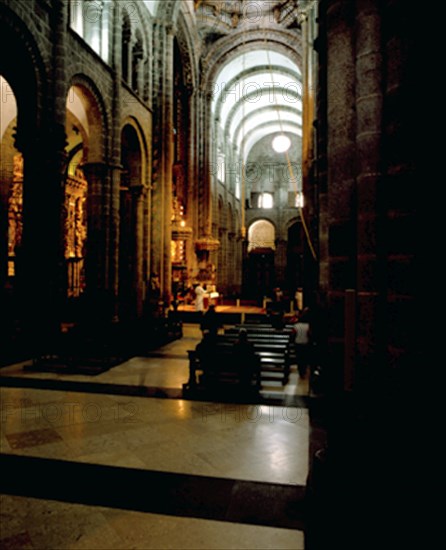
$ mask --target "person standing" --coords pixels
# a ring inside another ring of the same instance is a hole
[[[213,336],[217,336],[220,325],[217,312],[214,304],[210,304],[207,311],[204,315],[200,326],[204,335],[207,332]]]
[[[204,288],[202,286],[199,282],[195,288],[195,310],[198,312],[203,312],[204,310],[204,296],[206,292]]]
[[[310,358],[310,339],[311,335],[310,330],[310,326],[307,315],[302,314],[301,316],[293,326],[293,330],[295,335],[295,348],[299,374],[301,378],[305,377]]]

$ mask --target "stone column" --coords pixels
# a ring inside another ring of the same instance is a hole
[[[188,167],[187,179],[188,191],[186,209],[188,226],[192,228],[192,238],[187,241],[187,248],[186,252],[187,256],[188,273],[188,277],[197,270],[197,263],[193,248],[193,241],[199,236],[198,221],[199,215],[198,188],[200,183],[198,175],[199,171],[200,155],[198,124],[199,108],[199,93],[195,90],[191,90],[189,97],[189,122],[188,159],[187,165]]]
[[[90,163],[82,165],[83,171],[88,182],[87,205],[87,243],[85,263],[86,281],[87,292],[94,303],[98,292],[102,293],[107,290],[108,270],[107,238],[108,228],[104,214],[104,210],[107,205],[105,189],[108,181],[108,168],[106,163]]]
[[[327,108],[327,37],[326,18],[327,0],[322,0],[318,4],[318,34],[314,43],[317,54],[317,87],[315,128],[317,157],[313,166],[317,186],[318,202],[318,225],[319,245],[318,254],[319,278],[318,282],[321,300],[325,302],[328,289],[329,279],[328,244],[328,205],[327,182],[328,175],[327,170],[327,143],[328,139]]]
[[[274,256],[275,272],[276,285],[284,289],[285,283],[285,268],[287,261],[287,240],[279,237],[275,239],[276,247]]]
[[[135,255],[134,259],[133,276],[133,281],[135,301],[135,311],[136,317],[141,318],[143,311],[143,290],[144,286],[143,271],[143,252],[144,230],[144,220],[143,216],[144,212],[145,194],[145,188],[142,186],[131,186],[132,195],[134,222]]]
[[[382,255],[383,251],[382,218],[379,201],[379,186],[382,178],[381,171],[381,154],[382,106],[383,102],[382,85],[381,20],[378,4],[372,0],[359,0],[357,4],[356,27],[356,102],[357,124],[356,144],[357,150],[357,206],[358,210],[357,229],[357,307],[358,314],[357,359],[356,375],[359,381],[365,377],[369,382],[372,376],[378,377],[384,364],[384,325],[381,320],[386,292],[385,267]]]
[[[235,232],[229,230],[228,235],[228,244],[227,257],[228,275],[227,285],[232,289],[236,281],[235,280],[236,259],[235,238],[236,237]]]
[[[214,143],[211,132],[211,108],[212,94],[201,90],[200,95],[200,109],[199,128],[200,150],[200,162],[198,184],[198,202],[199,214],[198,218],[199,236],[195,243],[195,249],[197,254],[198,272],[198,276],[201,281],[205,283],[215,284],[215,273],[216,253],[219,249],[220,243],[216,236],[212,236],[212,211],[213,207],[212,186],[212,147]]]
[[[68,13],[66,3],[56,1],[53,8],[51,23],[53,30],[53,55],[52,60],[54,77],[49,91],[51,100],[47,103],[52,107],[41,117],[40,126],[33,134],[17,135],[16,147],[24,154],[23,214],[24,224],[23,229],[22,250],[18,262],[17,276],[22,300],[21,315],[23,319],[25,331],[29,337],[35,353],[53,350],[60,327],[66,290],[64,247],[64,235],[65,221],[64,217],[66,144],[65,128],[66,106],[65,85],[66,81],[65,64],[65,39]]]
[[[210,236],[212,233],[212,166],[213,159],[212,154],[212,148],[215,144],[212,134],[212,124],[211,120],[212,114],[211,108],[212,94],[203,94],[202,98],[201,131],[201,138],[203,143],[202,154],[202,171],[200,175],[200,183],[202,186],[201,192],[200,211],[201,215],[200,224],[200,228],[203,235]]]
[[[317,57],[314,48],[314,43],[316,36],[317,7],[313,4],[308,7],[303,14],[302,29],[303,55],[303,128],[302,151],[302,185],[305,201],[302,213],[305,218],[314,252],[317,256],[316,260],[308,244],[304,245],[303,264],[303,270],[300,283],[304,290],[304,304],[313,307],[316,301],[316,293],[318,286],[320,253],[319,248],[318,233],[319,217],[315,175],[316,132],[315,128],[316,112]]]
[[[417,26],[419,22],[417,10],[407,10],[404,2],[400,0],[387,0],[384,4],[382,34],[384,71],[386,75],[384,93],[382,154],[383,158],[384,181],[379,194],[380,203],[387,211],[385,223],[386,253],[387,257],[386,274],[388,280],[386,321],[387,327],[387,357],[389,369],[388,376],[397,376],[401,388],[407,389],[406,395],[409,400],[413,394],[410,390],[418,375],[423,361],[417,324],[414,320],[426,303],[426,284],[424,273],[430,273],[427,262],[420,263],[420,259],[427,255],[427,249],[421,236],[420,196],[424,197],[430,184],[430,178],[421,173],[419,165],[431,151],[430,140],[424,139],[428,134],[425,129],[426,117],[421,116],[414,119],[412,106],[418,102],[417,86],[413,86],[419,65],[418,56],[419,50]]]
[[[42,130],[29,141],[23,149],[24,160],[23,216],[24,222],[21,254],[17,259],[17,275],[20,288],[20,295],[24,298],[23,311],[25,326],[37,345],[49,343],[59,329],[62,311],[62,306],[66,291],[64,245],[64,190],[65,134],[60,126],[55,131]]]
[[[121,103],[122,99],[121,88],[121,38],[122,28],[121,7],[119,3],[114,3],[112,35],[112,43],[113,89],[112,111],[110,149],[109,179],[107,191],[109,210],[108,242],[109,280],[109,290],[114,303],[114,317],[117,321],[118,311],[119,277],[119,242],[120,220],[120,190],[122,170],[121,159]]]
[[[153,262],[154,270],[160,273],[161,292],[164,299],[169,301],[171,292],[171,223],[172,201],[172,169],[174,156],[173,145],[173,45],[174,29],[169,25],[163,22],[157,22],[154,28],[154,51],[158,54],[154,62],[154,151],[153,174],[155,192],[153,200]]]
[[[344,316],[344,290],[356,287],[356,214],[355,201],[356,133],[355,88],[356,83],[354,30],[355,26],[355,3],[342,0],[329,0],[327,4],[327,76],[328,156],[328,213],[329,271],[328,294],[329,306],[332,313],[329,337],[333,386],[341,389],[343,385],[344,335],[344,326],[340,321]]]

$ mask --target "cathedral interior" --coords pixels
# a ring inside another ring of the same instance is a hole
[[[398,548],[405,529],[394,517],[407,503],[412,438],[410,431],[412,367],[419,362],[414,322],[418,307],[417,162],[414,134],[416,16],[402,0],[0,0],[0,242],[1,548],[256,548],[261,549]],[[213,298],[224,326],[263,316],[280,297],[287,319],[303,308],[315,314],[320,385],[292,371],[291,382],[253,401],[213,399],[183,393],[189,375],[188,352],[201,340],[194,288],[199,284],[207,291],[205,310]],[[59,357],[67,359],[64,368],[55,368]],[[114,357],[104,368],[104,355]]]

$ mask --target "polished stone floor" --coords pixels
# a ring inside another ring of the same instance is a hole
[[[0,369],[2,472],[15,469],[3,484],[0,514],[0,548],[303,548],[302,498],[308,469],[309,420],[307,408],[292,405],[211,403],[177,398],[139,397],[126,389],[142,387],[177,390],[177,396],[188,376],[187,349],[193,349],[201,336],[197,327],[185,325],[183,338],[164,346],[150,357],[134,358],[97,376],[28,372],[20,364]],[[284,396],[305,395],[308,390],[306,383],[294,373],[288,386],[269,389]]]
[[[16,496],[2,495],[1,510],[2,517],[1,546],[2,550],[15,550],[28,548],[49,549],[69,548],[90,550],[95,549],[176,549],[180,550],[209,549],[280,549],[299,550],[304,548],[302,531],[292,529],[281,529],[255,525],[208,520],[130,511],[97,506],[90,506]]]

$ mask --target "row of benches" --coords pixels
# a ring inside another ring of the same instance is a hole
[[[267,325],[249,325],[245,324],[226,329],[223,335],[216,336],[204,350],[197,349],[188,351],[189,359],[189,379],[184,388],[191,389],[198,387],[218,387],[229,384],[240,386],[249,387],[258,391],[264,382],[281,382],[283,386],[289,382],[290,364],[294,363],[294,337],[291,325],[279,331]],[[247,341],[252,344],[255,356],[249,365],[246,357],[238,357],[236,344],[241,329],[247,330]]]

